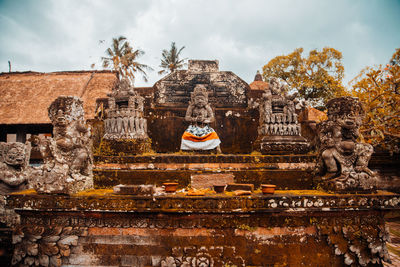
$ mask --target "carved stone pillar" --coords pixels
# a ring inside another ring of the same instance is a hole
[[[105,113],[104,127],[105,131],[100,147],[100,153],[104,155],[119,155],[120,153],[131,154],[139,154],[151,151],[151,141],[147,133],[147,121],[143,115],[144,103],[144,98],[139,95],[130,84],[128,80],[122,79],[118,88],[108,95],[109,97],[108,101],[109,106]]]
[[[276,78],[272,78],[270,82],[270,87],[266,89],[259,104],[259,109],[260,117],[258,131],[258,137],[253,146],[254,150],[259,151],[263,154],[302,154],[308,152],[309,148],[309,144],[304,137],[301,136],[301,130],[295,110],[294,96],[290,96],[286,95],[285,89]]]

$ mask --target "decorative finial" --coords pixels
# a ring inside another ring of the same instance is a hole
[[[262,77],[258,69],[257,72],[255,76],[254,81],[263,81]]]

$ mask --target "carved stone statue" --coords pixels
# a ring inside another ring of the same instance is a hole
[[[84,116],[83,103],[78,97],[70,96],[60,96],[49,106],[48,113],[53,125],[53,138],[44,138],[40,140],[39,147],[41,153],[44,160],[44,165],[39,168],[33,177],[33,185],[37,192],[42,193],[59,193],[72,194],[93,187],[91,140],[91,129],[86,123]]]
[[[147,133],[147,121],[144,117],[144,98],[137,93],[127,79],[122,79],[117,88],[112,91],[108,96],[108,107],[105,111],[104,128],[104,135],[100,145],[100,153],[104,155],[120,155],[121,153],[128,154],[140,154],[151,151],[151,140]]]
[[[144,98],[139,95],[129,83],[128,79],[122,79],[118,88],[108,95],[108,108],[106,111],[106,117],[104,122],[105,128],[105,132],[104,139],[112,140],[125,139],[138,139],[142,140],[148,138],[147,131],[147,121],[143,116],[144,102]]]
[[[26,144],[17,142],[9,142],[11,143],[0,142],[0,195],[5,195],[14,192],[22,190],[27,188],[28,182],[29,161],[31,148],[29,141]]]
[[[361,104],[357,98],[349,97],[341,97],[330,100],[327,104],[328,112],[328,120],[321,122],[318,126],[318,135],[320,143],[319,154],[319,170],[322,177],[322,184],[324,188],[337,191],[374,191],[377,179],[375,173],[368,168],[368,163],[373,152],[373,147],[369,144],[358,142],[359,130],[364,112]]]
[[[31,167],[29,167],[29,161],[31,149],[30,143],[8,142],[10,143],[0,142],[0,222],[5,224],[8,226],[13,226],[19,222],[19,216],[15,213],[13,209],[6,208],[6,195],[10,194],[10,193],[28,189],[28,181],[31,171]]]
[[[309,150],[309,145],[306,141],[300,134],[300,125],[298,122],[295,108],[297,100],[295,99],[296,95],[287,95],[285,85],[280,82],[278,78],[271,78],[269,84],[269,88],[263,93],[261,101],[259,105],[259,112],[260,114],[258,132],[258,138],[255,143],[254,148],[265,154],[305,153]]]
[[[191,94],[191,100],[187,109],[185,117],[185,121],[191,123],[182,136],[181,150],[208,150],[217,149],[220,153],[220,140],[216,132],[208,125],[215,121],[214,114],[212,109],[208,101],[208,93],[206,87],[203,85],[197,84]]]

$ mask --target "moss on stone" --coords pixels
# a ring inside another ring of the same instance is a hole
[[[334,195],[321,190],[277,190],[276,189],[275,194],[292,195]]]
[[[26,190],[20,191],[18,192],[14,192],[10,194],[12,195],[28,195],[37,194],[37,193],[35,189],[28,189]]]
[[[108,195],[113,193],[113,189],[90,189],[88,190],[82,191],[77,193],[71,196],[103,196]]]
[[[150,137],[145,139],[126,139],[110,140],[102,139],[99,146],[97,150],[95,150],[95,155],[104,156],[122,156],[120,157],[148,153],[152,153],[151,146],[151,141]]]

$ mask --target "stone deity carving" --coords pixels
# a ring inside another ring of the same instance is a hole
[[[78,97],[70,96],[60,96],[49,106],[48,113],[53,125],[53,138],[41,138],[39,145],[40,151],[44,160],[44,164],[39,168],[34,176],[33,185],[37,192],[42,193],[59,193],[70,194],[93,187],[91,140],[91,129],[86,123],[84,116],[83,103]]]
[[[30,167],[29,166],[29,161],[31,149],[30,143],[28,141],[26,144],[17,142],[9,142],[11,143],[0,142],[0,194],[3,195],[22,190],[27,188]]]
[[[31,167],[29,167],[29,163],[31,148],[30,143],[8,142],[10,143],[0,142],[0,222],[5,224],[8,226],[15,226],[19,221],[19,215],[16,214],[13,209],[6,208],[6,195],[10,194],[10,193],[28,189],[29,185],[29,179],[31,172]]]
[[[259,105],[259,115],[260,113],[258,132],[258,138],[255,144],[255,149],[260,151],[264,154],[304,153],[308,151],[309,145],[304,138],[300,136],[301,130],[300,125],[298,121],[295,107],[297,103],[296,94],[292,95],[287,95],[285,85],[276,78],[271,78],[269,84],[269,88],[263,93],[261,101]]]
[[[209,124],[215,121],[214,113],[208,101],[208,93],[206,87],[203,85],[197,84],[191,94],[191,100],[187,109],[185,117],[185,121],[191,123],[182,136],[181,149],[184,150],[209,150],[216,149],[220,153],[220,140],[214,129],[209,126]]]
[[[297,120],[297,115],[295,111],[295,106],[297,102],[295,99],[295,94],[290,96],[286,94],[286,90],[285,85],[281,84],[277,78],[271,78],[269,86],[270,86],[270,90],[265,90],[262,97],[262,101],[259,107],[260,115],[260,126],[258,130],[260,135],[300,135],[300,126]]]
[[[138,139],[142,140],[148,138],[147,131],[147,120],[143,117],[144,102],[144,98],[139,95],[129,83],[128,79],[122,79],[118,88],[108,95],[108,108],[106,111],[106,117],[104,122],[105,128],[105,132],[104,139],[110,140],[129,139]]]
[[[373,152],[373,147],[369,144],[357,142],[359,131],[364,113],[363,107],[357,98],[349,97],[341,97],[330,100],[327,104],[328,114],[328,120],[321,122],[318,126],[318,135],[320,143],[319,158],[320,173],[322,175],[322,186],[328,189],[338,191],[374,191],[377,179],[375,173],[368,168],[368,163]]]

